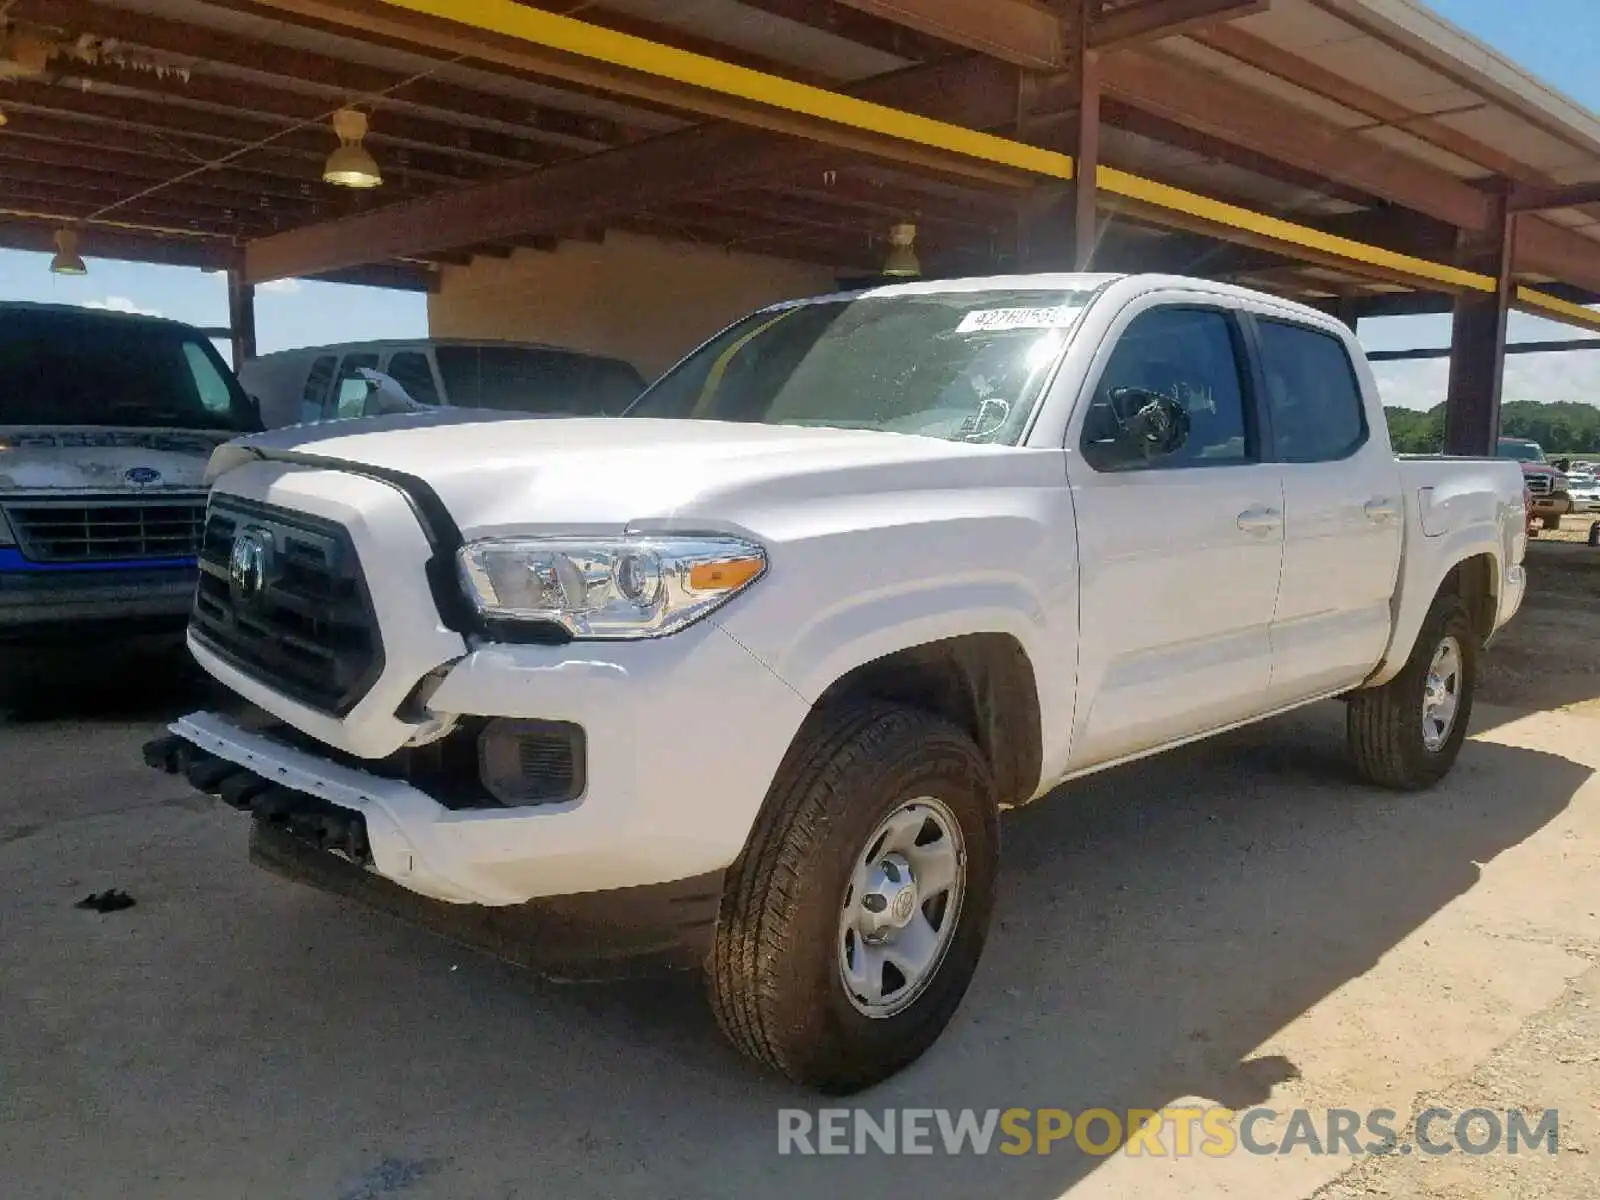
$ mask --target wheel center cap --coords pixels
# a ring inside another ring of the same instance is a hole
[[[861,908],[860,927],[864,936],[873,941],[882,941],[904,929],[914,918],[920,903],[919,890],[910,864],[903,855],[892,853],[885,856],[872,871],[868,885],[859,902]]]
[[[890,906],[890,915],[896,924],[903,926],[909,922],[916,907],[916,889],[914,884],[908,884],[896,892]]]

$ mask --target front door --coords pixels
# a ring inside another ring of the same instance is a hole
[[[1246,718],[1260,711],[1273,666],[1270,634],[1283,551],[1282,495],[1278,467],[1261,461],[1260,426],[1246,363],[1243,328],[1235,314],[1221,309],[1161,303],[1134,313],[1097,361],[1104,364],[1082,415],[1069,426],[1069,478],[1074,498],[1081,560],[1079,696],[1071,768],[1078,770]],[[1189,438],[1176,452],[1154,459],[1124,455],[1113,441],[1112,394],[1123,388],[1142,388],[1176,399],[1189,411]]]

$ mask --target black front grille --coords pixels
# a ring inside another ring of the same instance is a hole
[[[5,505],[3,511],[24,556],[34,562],[59,564],[151,561],[194,558],[199,549],[207,509],[204,493],[132,498],[126,496],[61,500],[28,500]]]
[[[283,694],[330,715],[343,716],[366,694],[383,670],[383,653],[378,627],[357,554],[347,531],[337,523],[232,497],[216,497],[208,513],[199,557],[200,575],[190,629],[202,643],[238,669]],[[234,546],[244,538],[262,546],[255,578],[234,579]]]

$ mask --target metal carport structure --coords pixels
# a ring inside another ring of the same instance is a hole
[[[281,276],[352,279],[437,290],[485,262],[544,255],[613,230],[822,266],[840,276],[868,276],[881,264],[890,227],[913,222],[928,274],[1068,266],[1173,270],[1227,278],[1317,304],[1346,317],[1453,310],[1448,443],[1455,452],[1492,449],[1510,309],[1600,329],[1600,268],[1600,121],[1409,0],[616,0],[193,0],[11,0],[0,56],[0,245],[43,249],[63,226],[76,230],[85,253],[190,263],[230,270],[239,350],[250,350],[250,287]],[[383,166],[383,189],[354,193],[322,183],[332,111],[349,105],[371,113],[366,145]]]

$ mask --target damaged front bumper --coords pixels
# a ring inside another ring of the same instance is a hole
[[[528,819],[514,810],[454,812],[413,786],[301,751],[273,737],[272,730],[249,729],[213,713],[194,713],[173,723],[170,734],[144,745],[145,762],[156,769],[185,776],[194,787],[252,815],[251,860],[282,876],[353,900],[514,963],[562,978],[601,979],[700,967],[710,949],[722,893],[722,871],[664,883],[523,899],[484,890],[481,880],[463,880],[454,869],[463,850],[451,833],[469,827],[468,843],[492,832],[493,823]]]

